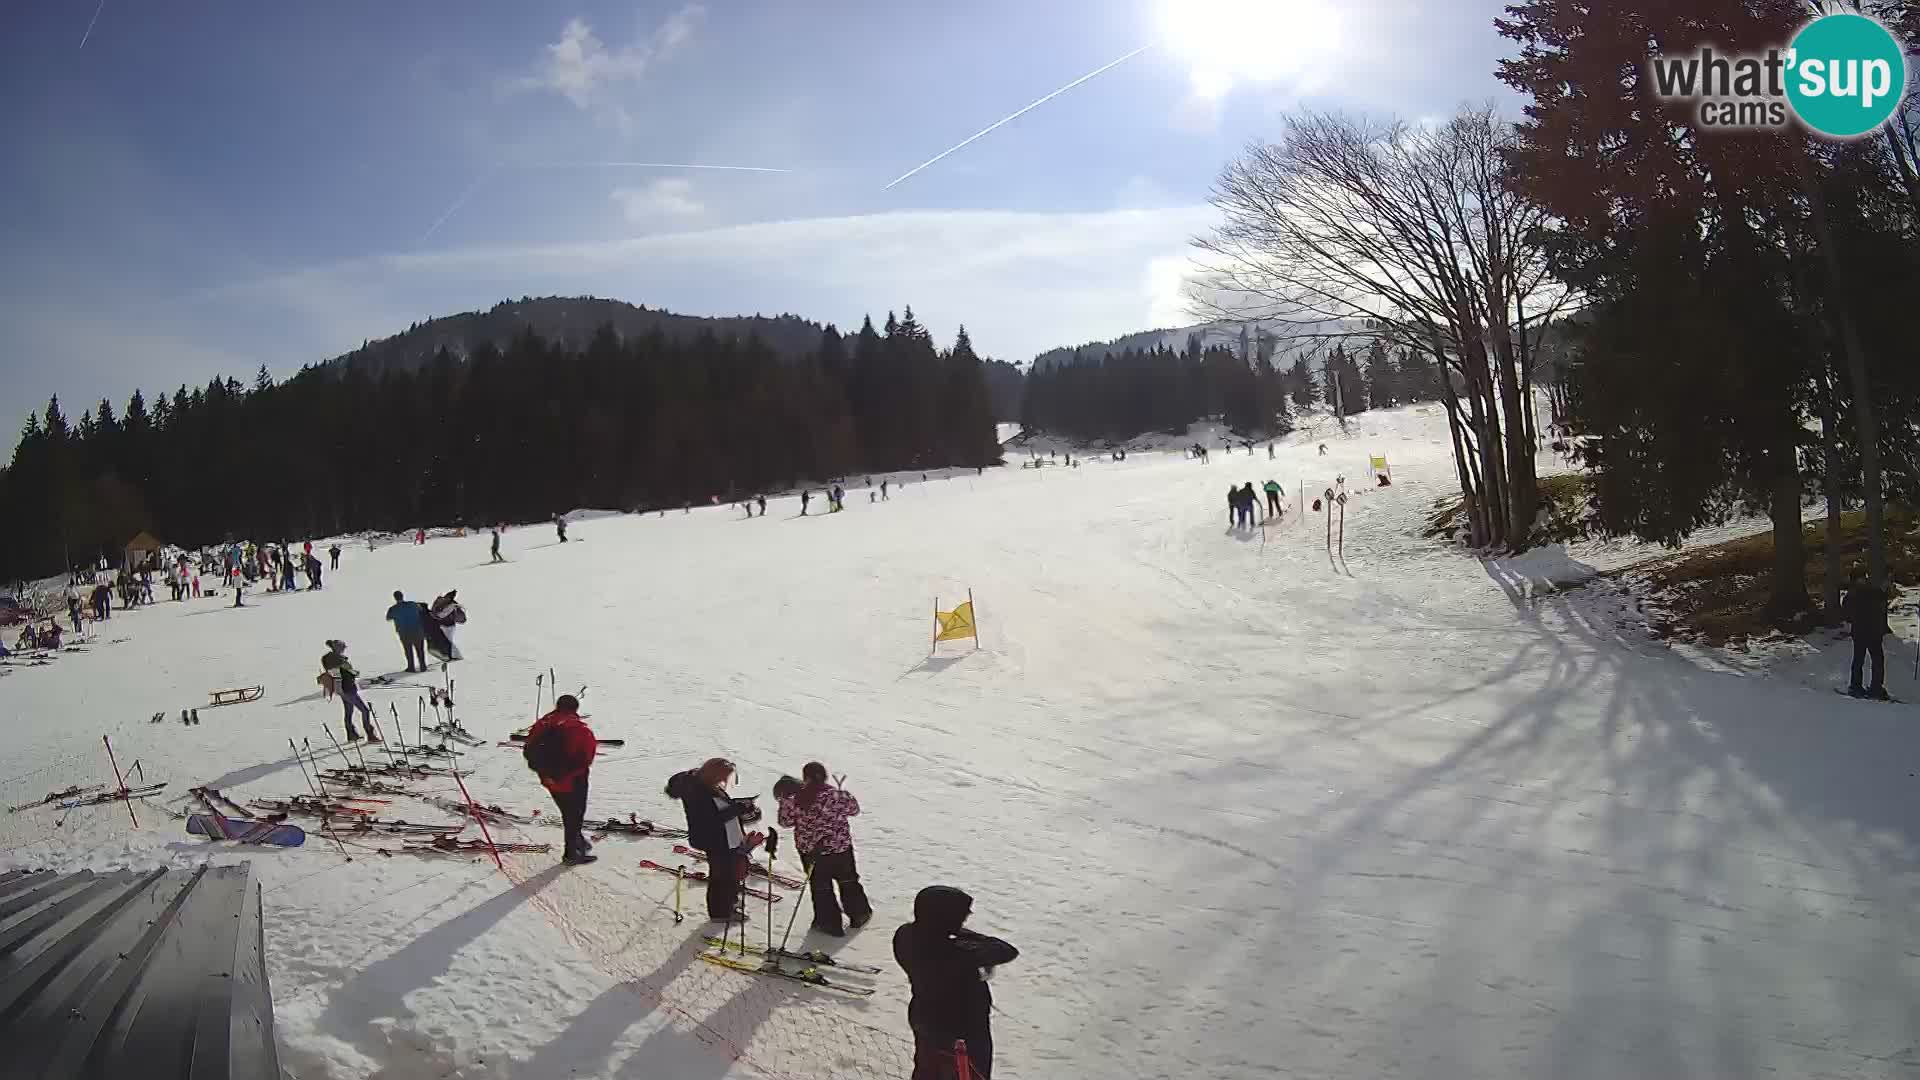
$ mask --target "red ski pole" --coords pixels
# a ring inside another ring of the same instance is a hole
[[[504,865],[497,848],[492,840],[485,818],[474,803],[455,767],[450,769],[468,805],[470,815],[478,822],[489,849],[495,859],[497,867],[504,872]]]
[[[953,1049],[955,1065],[955,1074],[958,1080],[971,1080],[973,1073],[968,1049],[964,1040],[956,1038]]]
[[[109,755],[110,761],[116,776],[117,789],[121,797],[126,804],[134,827],[139,828],[137,818],[134,813],[129,793],[112,750],[109,738],[103,734],[103,742]]]

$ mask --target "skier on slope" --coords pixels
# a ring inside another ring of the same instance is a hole
[[[836,483],[832,491],[833,512],[839,512],[844,510],[844,489],[841,485]]]
[[[339,568],[342,551],[342,548],[336,540],[329,548],[330,564],[330,569],[336,572]]]
[[[803,768],[804,786],[779,798],[778,823],[789,828],[804,867],[808,867],[813,907],[813,929],[835,937],[843,937],[842,911],[847,925],[858,930],[870,921],[873,911],[859,879],[848,820],[861,812],[857,799],[837,784],[829,786],[827,768],[820,762],[810,762]]]
[[[490,563],[499,563],[504,561],[501,552],[501,531],[499,525],[491,528],[490,539]]]
[[[559,543],[567,543],[566,529],[567,523],[563,514],[556,513],[553,520],[555,524]]]
[[[1263,485],[1266,496],[1268,514],[1271,518],[1278,519],[1282,514],[1280,494],[1281,488],[1275,480],[1270,479]]]
[[[359,741],[361,737],[354,724],[354,713],[357,708],[367,731],[366,740],[377,743],[381,741],[374,725],[371,708],[362,699],[357,686],[358,674],[346,656],[347,645],[343,640],[331,639],[326,642],[328,650],[321,660],[323,671],[333,676],[334,686],[343,703],[344,722],[349,743]]]
[[[589,771],[597,750],[597,738],[578,716],[579,702],[575,696],[563,693],[555,701],[553,710],[531,725],[522,750],[528,766],[535,771],[561,813],[565,839],[562,862],[568,865],[584,865],[597,859],[583,830],[587,807]]]
[[[767,500],[764,494],[759,494],[756,499],[760,517],[764,517],[766,513]]]
[[[718,757],[705,761],[700,767],[674,775],[667,783],[664,793],[681,801],[685,812],[690,845],[707,855],[709,881],[706,900],[710,920],[718,922],[746,922],[747,914],[737,906],[749,852],[763,837],[758,833],[743,833],[743,826],[759,819],[760,812],[750,798],[734,799],[725,791],[735,772],[732,762]]]
[[[880,485],[880,496],[883,501],[890,501],[890,496],[888,492],[889,486],[889,479],[883,478]]]
[[[1848,695],[1883,700],[1890,698],[1884,683],[1884,656],[1883,639],[1889,632],[1887,591],[1876,582],[1867,581],[1862,570],[1856,566],[1851,574],[1841,609],[1842,617],[1850,624],[1853,647]],[[1872,682],[1869,688],[1862,688],[1863,663],[1869,656],[1872,661]]]
[[[386,619],[393,623],[395,631],[401,642],[406,659],[407,672],[427,671],[426,648],[425,610],[419,603],[406,600],[400,590],[393,592],[394,603],[385,614]]]
[[[1251,530],[1254,526],[1259,502],[1259,498],[1255,491],[1253,483],[1249,480],[1241,490],[1241,497],[1242,511],[1246,527]]]
[[[800,494],[801,508],[801,516],[807,516],[811,497],[810,491],[804,488]]]
[[[922,889],[915,897],[914,920],[897,928],[893,940],[894,956],[910,980],[912,994],[907,1015],[916,1040],[912,1080],[948,1080],[955,1076],[953,1052],[955,1040],[964,1041],[975,1078],[991,1079],[993,1059],[991,1028],[992,995],[986,979],[992,968],[1016,959],[1020,952],[1007,942],[963,928],[971,913],[972,897],[958,888],[936,885]]]

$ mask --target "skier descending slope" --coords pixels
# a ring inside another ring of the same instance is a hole
[[[992,968],[1018,958],[1018,949],[1004,941],[963,928],[971,913],[972,897],[958,888],[936,885],[922,889],[915,898],[914,921],[898,927],[893,940],[894,956],[907,975],[913,988],[907,1016],[916,1040],[912,1080],[948,1080],[955,1077],[953,1050],[955,1041],[964,1039],[975,1078],[991,1080],[993,1057],[990,1017],[993,999],[985,976]]]
[[[732,799],[725,790],[735,772],[732,762],[718,757],[705,761],[699,768],[676,774],[667,783],[664,793],[683,802],[690,845],[706,854],[709,867],[707,906],[712,922],[746,922],[745,911],[735,909],[749,852],[763,838],[758,833],[744,834],[742,825],[758,819],[760,812],[750,799]]]
[[[587,804],[589,771],[597,750],[597,738],[578,716],[579,703],[575,695],[563,694],[556,699],[553,710],[534,723],[529,730],[523,749],[524,759],[548,790],[561,814],[565,833],[563,862],[569,865],[584,865],[597,859],[583,830]]]

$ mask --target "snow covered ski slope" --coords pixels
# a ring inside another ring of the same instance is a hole
[[[822,759],[862,800],[854,837],[876,920],[844,941],[794,934],[795,946],[882,968],[863,999],[704,964],[699,892],[675,924],[672,880],[637,863],[675,864],[671,839],[608,835],[592,867],[559,868],[557,828],[494,825],[496,839],[554,843],[555,855],[511,855],[505,877],[487,859],[374,855],[399,841],[349,837],[351,861],[313,825],[303,848],[227,851],[142,804],[137,832],[122,805],[0,814],[0,843],[10,864],[68,868],[251,857],[265,889],[268,951],[285,1061],[296,1078],[907,1077],[906,990],[887,945],[920,886],[953,883],[975,895],[974,924],[1023,950],[994,980],[998,1078],[1245,1077],[1488,1078],[1879,1077],[1920,1074],[1920,741],[1911,709],[1861,705],[1818,690],[1708,672],[1596,619],[1577,593],[1535,588],[1522,563],[1484,565],[1417,537],[1422,513],[1451,486],[1438,410],[1359,417],[1354,438],[1323,432],[1198,464],[1171,453],[904,483],[878,504],[850,485],[846,513],[801,517],[791,497],[751,521],[729,508],[577,522],[563,547],[547,526],[514,529],[494,566],[484,536],[349,552],[322,592],[219,598],[116,614],[106,644],[0,678],[0,805],[111,779],[99,736],[170,792],[205,783],[242,802],[305,790],[287,746],[339,721],[312,681],[326,638],[344,638],[363,674],[404,666],[382,615],[396,587],[421,600],[455,587],[470,613],[453,673],[460,720],[487,743],[459,759],[476,799],[522,813],[553,810],[514,748],[490,745],[531,720],[537,672],[580,687],[597,735],[627,740],[595,763],[588,815],[682,823],[661,790],[668,774],[721,754],[740,764],[739,794]],[[1272,479],[1309,498],[1342,470],[1349,479],[1344,562],[1329,559],[1320,518],[1230,533],[1226,487]],[[982,647],[945,642],[930,659],[931,613],[973,590]],[[200,727],[146,720],[206,703],[210,689],[260,684],[263,701],[204,712]],[[412,727],[425,686],[368,689],[368,701]],[[444,810],[402,797],[379,816],[441,822]],[[1364,487],[1367,452],[1390,455],[1395,486]],[[407,782],[425,798],[458,797],[449,780]],[[749,939],[764,942],[766,906],[756,901]]]

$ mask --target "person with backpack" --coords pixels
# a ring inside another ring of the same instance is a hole
[[[666,784],[665,794],[682,802],[690,846],[706,854],[708,881],[706,901],[710,920],[718,922],[746,922],[747,914],[738,907],[741,883],[746,871],[749,853],[763,838],[761,834],[744,832],[743,826],[759,819],[761,813],[751,798],[734,799],[726,791],[736,769],[726,758],[714,757],[695,768],[673,775]]]
[[[427,671],[426,647],[425,611],[420,603],[408,601],[404,598],[402,591],[396,590],[393,594],[394,603],[386,613],[386,619],[393,623],[406,657],[407,673]]]
[[[583,830],[586,813],[590,767],[597,751],[597,739],[578,714],[580,704],[574,694],[561,694],[555,701],[553,710],[535,722],[529,730],[523,749],[524,758],[551,796],[562,817],[565,838],[562,862],[568,865],[585,865],[597,859]]]
[[[779,824],[789,828],[803,865],[807,868],[813,906],[813,929],[837,938],[846,936],[841,917],[844,911],[846,925],[857,930],[868,923],[874,913],[858,876],[848,820],[861,812],[857,799],[837,784],[829,786],[827,768],[820,762],[809,762],[803,769],[804,785],[783,795],[776,784]]]
[[[895,959],[908,976],[912,991],[907,1016],[916,1041],[912,1080],[946,1080],[955,1076],[953,1051],[956,1040],[964,1041],[974,1078],[991,1079],[993,1056],[991,1028],[992,994],[985,978],[992,968],[1018,958],[1018,949],[1002,940],[963,928],[972,911],[972,897],[960,889],[937,884],[923,889],[914,898],[914,920],[897,928],[892,944]]]
[[[1876,583],[1869,583],[1860,569],[1856,568],[1851,575],[1841,607],[1842,618],[1850,624],[1853,648],[1850,672],[1849,696],[1887,700],[1889,696],[1884,680],[1885,661],[1883,639],[1890,632],[1887,591]],[[1872,662],[1872,680],[1869,688],[1862,688],[1863,665],[1869,656]]]

